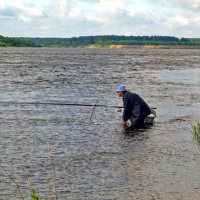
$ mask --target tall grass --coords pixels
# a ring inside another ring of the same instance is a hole
[[[198,145],[200,145],[200,123],[199,121],[197,125],[193,127],[193,135],[195,140],[197,141]]]

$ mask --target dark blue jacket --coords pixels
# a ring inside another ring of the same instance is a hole
[[[124,109],[122,118],[125,122],[126,121],[130,119],[133,126],[135,126],[139,125],[143,123],[145,118],[151,113],[150,109],[146,102],[138,95],[134,93],[127,91],[126,91],[123,97],[123,99]]]

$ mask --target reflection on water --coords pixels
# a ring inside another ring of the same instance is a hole
[[[195,200],[199,198],[199,181],[200,173],[198,164],[199,156],[195,150],[189,127],[200,118],[199,95],[199,87],[197,79],[198,70],[189,75],[193,82],[185,78],[187,70],[182,73],[181,70],[191,65],[195,65],[194,60],[199,64],[200,60],[199,50],[156,50],[134,49],[105,49],[29,48],[0,48],[0,138],[0,164],[19,184],[25,199],[30,199],[30,189],[27,178],[43,199],[49,200],[51,195],[49,189],[52,179],[52,167],[49,162],[49,153],[51,153],[55,164],[57,190],[59,199],[112,200],[116,199],[139,200],[150,200],[154,195],[155,199],[171,200],[183,198],[189,200]],[[102,108],[98,107],[94,111],[91,122],[92,107],[78,107],[40,104],[16,104],[11,102],[53,102],[99,104],[110,105],[122,105],[122,101],[113,94],[118,84],[125,84],[129,89],[138,93],[153,107],[157,107],[157,116],[155,125],[148,129],[141,129],[126,133],[122,132],[119,123],[122,115],[114,108],[106,107]],[[17,188],[0,168],[0,199],[7,200],[14,200],[21,199]],[[176,66],[176,75],[178,79],[171,77],[170,81],[178,81],[180,84],[169,84],[168,72],[173,73],[167,70],[170,66]],[[154,78],[159,70],[164,70],[156,79]],[[51,152],[47,149],[50,141],[51,147]],[[181,84],[183,79],[189,85]]]

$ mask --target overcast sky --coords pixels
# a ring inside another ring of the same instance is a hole
[[[158,35],[182,37],[200,37],[200,0],[0,0],[0,35],[6,36],[27,37],[69,37],[95,35],[149,35]]]

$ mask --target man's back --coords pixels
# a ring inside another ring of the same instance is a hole
[[[136,123],[136,121],[144,121],[144,120],[151,112],[149,107],[145,101],[137,94],[132,92],[126,91],[124,94],[123,98],[124,110],[123,116],[123,120],[127,121],[127,120],[132,118],[132,122]]]

